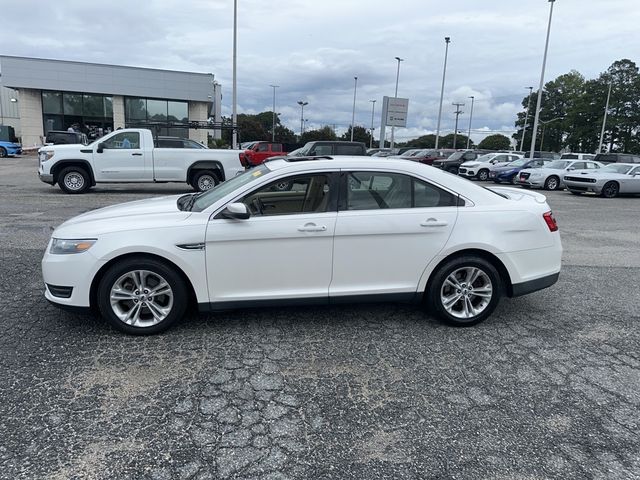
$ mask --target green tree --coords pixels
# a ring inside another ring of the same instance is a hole
[[[511,145],[511,141],[507,136],[500,134],[494,134],[486,137],[482,140],[478,146],[479,149],[494,150],[506,150],[510,149]]]
[[[435,148],[435,134],[428,134],[419,137],[415,139],[410,140],[403,145],[402,146],[414,148]]]
[[[337,140],[337,136],[333,130],[330,126],[325,126],[321,128],[314,130],[307,130],[304,134],[300,136],[300,143],[305,143],[310,141],[329,140]]]
[[[353,141],[360,142],[364,142],[368,147],[370,140],[371,136],[369,130],[361,126],[355,126],[353,129],[354,134],[353,137]],[[350,141],[351,137],[351,127],[349,127],[347,131],[339,138],[342,140]]]
[[[453,148],[459,149],[466,148],[468,136],[464,135],[458,134],[456,138],[456,144],[454,148],[454,133],[452,133],[445,136],[439,138],[439,148],[443,148],[448,149]],[[473,142],[470,142],[470,149],[474,146]]]

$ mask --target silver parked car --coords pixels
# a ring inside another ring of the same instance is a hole
[[[524,169],[519,172],[516,183],[525,187],[532,187],[543,188],[547,190],[556,190],[564,188],[563,177],[569,172],[585,170],[594,170],[605,166],[599,162],[578,160],[555,160],[545,165],[541,168],[531,169]]]
[[[563,179],[567,189],[573,194],[579,195],[586,192],[592,192],[601,195],[606,198],[613,198],[621,194],[640,194],[640,165],[636,164],[614,163],[616,164],[610,164],[596,171],[588,172],[584,171],[580,172],[571,172],[565,175]]]

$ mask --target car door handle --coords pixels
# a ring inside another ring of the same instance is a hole
[[[135,156],[141,156],[144,154],[140,153],[133,153],[130,155]]]
[[[440,227],[447,226],[449,222],[443,221],[438,221],[438,220],[434,218],[430,218],[425,221],[421,222],[420,225],[424,227]]]
[[[298,226],[298,231],[303,232],[317,232],[326,231],[327,227],[323,225],[318,226],[312,223],[308,223],[303,226],[299,227]]]

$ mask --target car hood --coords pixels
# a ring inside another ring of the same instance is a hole
[[[39,152],[49,151],[62,152],[66,151],[71,152],[76,152],[82,149],[91,148],[86,145],[80,143],[76,144],[66,144],[50,145],[41,147],[38,151]]]
[[[519,167],[509,166],[504,165],[502,166],[495,167],[491,170],[497,173],[500,173],[508,171],[517,170],[521,170],[522,168],[523,167]]]
[[[473,161],[469,161],[462,163],[461,167],[474,167],[478,166],[483,162]]]
[[[52,236],[59,238],[88,238],[107,233],[155,228],[164,226],[183,221],[191,215],[191,211],[180,211],[177,206],[177,199],[183,195],[173,195],[142,200],[115,205],[84,213],[68,220],[56,228]]]

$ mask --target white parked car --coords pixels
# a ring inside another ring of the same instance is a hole
[[[557,226],[543,194],[502,187],[487,189],[437,169],[407,160],[343,157],[324,159],[291,158],[269,161],[219,185],[205,193],[168,196],[107,207],[72,218],[54,230],[42,262],[46,298],[58,306],[86,312],[95,307],[116,328],[135,335],[163,331],[182,316],[189,301],[194,298],[201,311],[282,304],[319,304],[383,300],[425,303],[435,315],[453,325],[470,326],[488,318],[502,296],[518,296],[551,286],[559,277],[562,247]],[[279,191],[276,186],[283,181],[293,185],[290,191]]]
[[[563,179],[565,186],[570,192],[577,195],[587,192],[592,192],[607,198],[613,198],[621,194],[640,194],[640,165],[636,164],[613,163],[605,166],[599,170],[593,171],[571,172],[566,174]]]
[[[505,165],[522,157],[522,155],[502,153],[491,153],[479,156],[476,160],[464,162],[458,169],[458,175],[468,178],[477,178],[478,180],[485,181],[489,179],[490,167],[494,165]]]
[[[568,172],[586,170],[595,170],[604,166],[600,162],[576,160],[556,160],[546,164],[540,168],[529,168],[521,170],[516,177],[518,184],[527,187],[532,187],[543,188],[547,190],[556,190],[564,188],[563,178]]]

